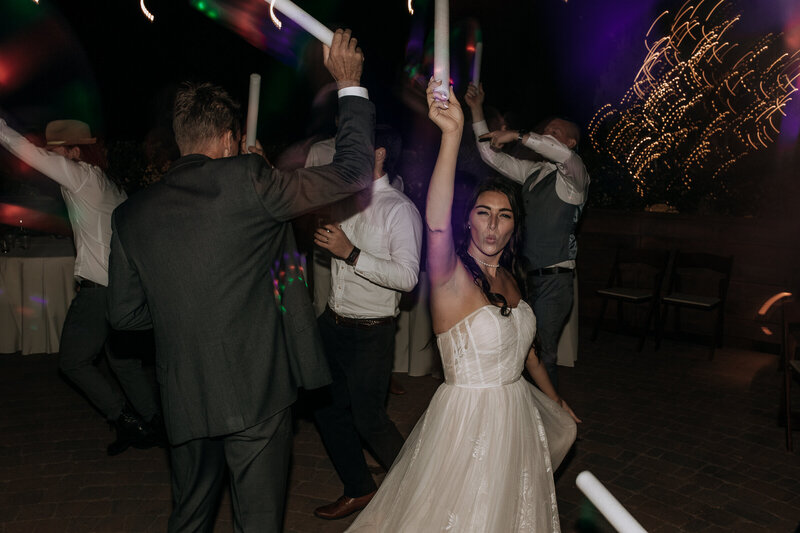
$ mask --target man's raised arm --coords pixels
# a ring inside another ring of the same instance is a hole
[[[279,220],[287,220],[344,198],[371,185],[374,160],[375,107],[368,99],[367,90],[359,85],[365,56],[349,31],[340,29],[335,32],[330,47],[323,45],[324,62],[339,87],[339,124],[335,143],[336,152],[332,163],[324,166],[299,169],[289,172],[261,165],[253,177],[256,190],[268,211]]]

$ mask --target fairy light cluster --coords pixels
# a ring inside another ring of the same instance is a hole
[[[647,53],[631,87],[616,106],[607,104],[596,112],[589,125],[589,136],[595,151],[609,155],[630,174],[636,191],[641,197],[656,196],[672,189],[688,190],[704,182],[714,182],[717,186],[709,189],[726,190],[724,177],[742,158],[771,145],[776,139],[785,107],[797,89],[797,79],[800,75],[800,52],[785,53],[779,35],[768,34],[749,44],[734,41],[731,29],[740,19],[727,0],[689,0],[671,17],[667,10],[653,22],[645,38]],[[652,37],[657,27],[666,27],[661,38]]]

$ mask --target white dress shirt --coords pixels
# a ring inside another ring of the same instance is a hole
[[[335,136],[315,143],[310,147],[304,166],[305,168],[326,165],[332,163],[335,153]]]
[[[338,315],[353,318],[376,318],[398,315],[401,293],[412,290],[418,281],[422,236],[422,221],[419,212],[409,199],[390,184],[387,174],[373,182],[371,189],[333,206],[333,215],[352,244],[361,250],[355,266],[348,265],[341,259],[333,258],[331,264],[331,288],[328,299],[328,306]]]
[[[68,210],[76,247],[75,277],[95,282],[104,286],[108,285],[108,262],[111,233],[110,219],[114,208],[127,198],[126,194],[108,179],[100,168],[84,162],[70,160],[60,155],[35,146],[0,119],[0,144],[29,165],[59,184]]]
[[[493,151],[488,142],[477,142],[478,137],[490,132],[485,121],[473,122],[473,129],[479,152],[483,161],[503,175],[523,185],[528,177],[535,172],[541,170],[534,182],[530,185],[529,190],[533,189],[537,183],[553,171],[557,170],[555,185],[556,192],[559,198],[566,203],[579,206],[585,202],[590,179],[582,160],[576,153],[553,137],[529,133],[524,145],[545,157],[548,161],[533,161],[518,159],[502,152]],[[575,260],[569,260],[551,266],[575,268]]]

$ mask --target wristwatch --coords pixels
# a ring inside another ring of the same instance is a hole
[[[528,130],[522,129],[520,130],[518,130],[518,135],[517,139],[520,143],[521,142],[523,141],[523,137],[528,133]]]
[[[353,249],[344,261],[347,265],[353,266],[358,258],[358,257],[360,253],[360,249],[354,245]]]

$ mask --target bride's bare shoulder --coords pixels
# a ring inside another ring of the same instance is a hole
[[[431,290],[431,310],[433,330],[437,334],[447,331],[470,314],[480,307],[488,303],[480,288],[475,283],[471,275],[459,260],[459,264],[450,280],[446,283],[436,288]]]

